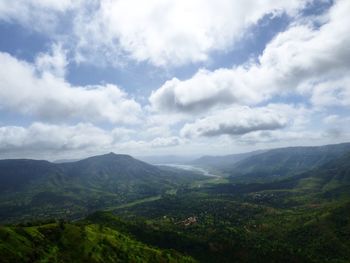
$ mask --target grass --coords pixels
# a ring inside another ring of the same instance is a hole
[[[135,201],[120,205],[112,207],[109,207],[105,210],[107,211],[111,211],[124,208],[128,208],[136,205],[143,204],[143,203],[155,201],[161,199],[161,195],[156,195],[158,196],[154,196],[141,199],[135,200]]]

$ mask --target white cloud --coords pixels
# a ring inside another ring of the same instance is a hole
[[[78,40],[77,56],[78,60],[85,60],[91,57],[95,59],[103,57],[113,63],[118,63],[120,58],[127,57],[137,61],[147,61],[158,66],[178,65],[207,60],[212,51],[229,49],[236,40],[242,37],[247,28],[256,23],[266,14],[279,14],[283,12],[293,14],[304,6],[309,0],[298,0],[290,1],[270,0],[260,1],[248,0],[244,1],[218,0],[214,2],[210,0],[151,0],[147,1],[129,0],[100,0],[93,8],[86,6],[80,8],[81,11],[77,13],[74,23],[75,34]],[[92,8],[94,13],[90,13]]]
[[[302,131],[284,131],[276,130],[274,131],[255,131],[244,135],[238,138],[238,142],[246,144],[271,143],[282,142],[288,145],[288,142],[294,141],[294,145],[301,144],[308,145],[314,143],[318,143],[324,138],[324,134],[320,132]]]
[[[311,97],[311,101],[314,106],[323,108],[324,107],[350,107],[350,77],[347,75],[337,79],[327,80],[323,82],[315,84],[312,88]]]
[[[246,79],[244,82],[240,77],[241,70],[234,71],[227,69],[220,69],[213,72],[205,70],[201,70],[198,72],[189,80],[181,81],[175,78],[167,82],[160,88],[152,93],[149,100],[154,110],[160,111],[177,112],[191,112],[189,113],[205,111],[216,105],[230,104],[234,103],[251,104],[261,101],[264,96],[264,92],[257,93],[259,92],[246,88],[249,86],[249,82],[253,84],[254,80]]]
[[[148,140],[142,139],[131,138],[131,139],[115,143],[113,147],[114,151],[122,153],[127,153],[135,155],[144,154],[151,154],[156,151],[157,153],[162,152],[174,151],[174,149],[179,149],[178,146],[182,146],[185,140],[176,136],[170,136],[168,137],[159,137]]]
[[[350,122],[350,118],[348,115],[344,116],[342,116],[335,114],[331,114],[333,115],[329,115],[324,118],[323,117],[323,122],[325,125],[326,131],[326,135],[333,137],[336,139],[345,139],[349,140],[350,138],[350,126],[348,125]]]
[[[68,11],[72,10],[76,7],[79,6],[80,0],[13,0],[9,1],[5,0],[0,0],[0,21],[2,20],[8,22],[16,22],[21,24],[31,29],[35,29],[39,31],[50,30],[56,26],[60,17]]]
[[[96,147],[101,148],[109,146],[113,143],[113,137],[103,130],[87,123],[80,123],[74,126],[46,124],[42,123],[34,123],[28,127],[14,126],[6,126],[0,127],[0,153],[6,153],[28,151],[34,152],[39,151],[47,152],[48,151],[52,152],[59,151],[82,150]]]
[[[338,123],[341,118],[340,117],[340,116],[333,114],[334,115],[330,115],[324,118],[323,121],[325,124],[330,125],[336,123]]]
[[[136,130],[126,128],[122,127],[117,127],[119,128],[114,128],[111,132],[111,134],[114,139],[114,141],[118,142],[121,141],[130,140],[133,135],[135,135],[136,131]]]
[[[53,121],[72,120],[86,120],[91,122],[134,123],[138,122],[141,114],[141,107],[135,100],[128,98],[126,93],[116,86],[111,84],[90,86],[72,86],[63,79],[52,74],[52,70],[58,75],[63,74],[61,67],[63,63],[59,57],[58,62],[58,70],[55,55],[51,57],[44,55],[40,55],[36,65],[19,60],[6,53],[0,53],[0,109],[4,110],[9,110],[23,114],[32,116],[36,116],[41,119]],[[45,71],[50,65],[52,66],[49,71]]]
[[[111,130],[105,130],[90,123],[79,123],[74,125],[54,124],[35,122],[27,127],[19,126],[4,126],[0,127],[0,156],[8,158],[12,156],[48,158],[51,159],[66,155],[78,157],[102,153],[113,151],[123,153],[146,151],[156,148],[167,148],[180,145],[184,140],[176,136],[164,137],[158,137],[148,140],[135,140],[131,136],[135,134],[134,130],[122,128],[115,128]]]
[[[206,136],[208,137],[222,135],[240,135],[259,130],[272,130],[284,128],[288,122],[287,118],[282,114],[267,108],[260,108],[238,107],[234,107],[228,109],[219,111],[212,115],[195,121],[195,122],[187,124],[181,129],[181,135],[185,137],[193,137]]]
[[[311,96],[312,102],[317,103],[321,101],[320,97],[331,99],[331,104],[338,103],[348,105],[349,99],[348,80],[344,78],[339,89],[339,80],[350,73],[350,27],[344,26],[350,24],[350,2],[346,0],[337,0],[328,13],[323,17],[326,22],[317,29],[311,23],[304,20],[291,26],[288,30],[277,35],[267,46],[257,62],[252,62],[229,69],[219,69],[212,72],[201,70],[190,79],[182,81],[174,79],[167,82],[150,96],[150,102],[154,110],[161,111],[185,112],[192,113],[196,111],[204,112],[215,106],[234,104],[251,105],[267,101],[273,97],[284,96],[296,92],[305,96]],[[333,88],[326,84],[335,84]],[[320,102],[326,106],[328,102]]]
[[[150,142],[150,144],[151,146],[156,148],[159,147],[168,147],[180,145],[182,142],[182,140],[178,137],[172,136],[174,137],[160,137],[156,138]]]
[[[331,125],[328,129],[323,128],[313,129],[308,128],[303,130],[297,130],[293,129],[287,130],[261,131],[256,131],[243,135],[236,139],[237,143],[248,145],[270,145],[273,147],[281,147],[301,145],[301,146],[314,145],[322,145],[338,143],[347,142],[350,140],[350,134],[349,129],[339,126],[335,125]],[[348,119],[344,119],[344,121],[349,121]]]
[[[83,61],[122,64],[131,60],[150,63],[157,66],[175,66],[208,60],[213,51],[226,51],[266,14],[273,13],[279,16],[283,11],[295,16],[308,0],[288,1],[268,0],[264,1],[198,0],[152,0],[148,1],[122,0],[55,1],[51,0],[0,1],[0,21],[15,22],[42,32],[51,29],[49,36],[64,43],[53,45],[50,53],[40,53],[32,64],[16,58],[6,53],[0,53],[0,113],[14,112],[32,121],[39,120],[28,127],[14,126],[0,126],[0,153],[45,152],[88,152],[95,153],[111,151],[134,153],[144,152],[191,151],[201,152],[210,149],[228,152],[244,145],[275,145],[297,143],[316,143],[349,138],[348,129],[342,128],[350,119],[336,115],[339,106],[346,110],[350,107],[350,27],[350,1],[339,0],[321,17],[300,17],[268,44],[260,57],[233,68],[220,68],[213,71],[201,69],[188,80],[170,79],[148,97],[150,104],[143,107],[119,87],[111,84],[88,86],[74,86],[65,79],[69,55],[74,54],[77,61]],[[273,104],[280,101],[300,101],[304,106]],[[52,30],[66,18],[69,25],[56,31]],[[322,121],[330,106],[335,113]],[[225,148],[228,140],[232,149]],[[105,130],[96,126],[109,127]],[[55,34],[59,31],[63,38]],[[314,22],[320,23],[319,28]]]
[[[327,125],[339,127],[350,128],[348,125],[343,125],[346,123],[350,123],[350,117],[346,117],[340,116],[336,114],[326,116],[323,120],[323,122]]]
[[[35,64],[36,68],[40,73],[44,73],[48,72],[57,77],[62,77],[63,79],[66,73],[66,67],[68,66],[67,55],[67,51],[63,49],[61,44],[54,44],[52,47],[51,54],[49,53],[40,53],[36,58]]]
[[[251,0],[240,1],[224,0],[218,0],[214,2],[210,0],[151,0],[147,1],[129,0],[59,0],[19,0],[9,1],[1,0],[0,5],[0,20],[18,23],[32,30],[49,33],[50,37],[56,37],[63,33],[70,41],[74,38],[74,43],[69,43],[76,52],[76,61],[97,60],[114,64],[123,64],[126,58],[138,61],[146,61],[158,66],[179,65],[197,62],[206,61],[212,51],[224,51],[231,48],[234,43],[243,36],[246,30],[268,14],[278,15],[282,13],[295,14],[312,0],[266,0],[258,2]],[[56,34],[57,30],[61,34]]]

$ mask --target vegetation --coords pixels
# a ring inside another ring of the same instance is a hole
[[[126,208],[118,209],[114,212],[123,218],[136,221],[143,217],[147,224],[133,233],[145,242],[167,249],[171,248],[181,252],[189,254],[201,262],[350,262],[350,153],[342,157],[312,170],[287,179],[268,183],[236,184],[221,184],[178,191],[177,195],[167,196],[162,199]],[[184,219],[195,216],[196,222],[188,226],[183,225]]]
[[[4,223],[55,218],[74,219],[81,218],[97,210],[107,209],[132,202],[137,200],[159,196],[170,190],[184,187],[195,180],[199,180],[204,177],[189,171],[180,171],[176,169],[162,169],[137,160],[129,156],[110,153],[105,155],[93,157],[76,162],[57,164],[45,161],[27,160],[0,160],[0,167],[0,222]]]
[[[180,254],[172,250],[161,250],[144,244],[114,229],[109,228],[99,224],[69,223],[61,221],[59,222],[43,224],[39,226],[22,226],[0,227],[0,248],[1,262],[81,262],[175,262],[195,262],[192,258]]]
[[[350,151],[350,143],[343,143],[345,144],[330,145],[315,147],[294,147],[275,149],[264,151],[257,151],[249,153],[214,157],[206,157],[195,161],[192,163],[202,166],[207,166],[219,171],[223,174],[229,175],[233,182],[241,182],[245,183],[250,182],[265,182],[280,179],[310,170],[340,157]]]
[[[300,167],[304,167],[310,161],[304,160],[296,168],[295,163],[298,158],[292,154],[289,162],[284,162],[286,169],[295,169],[289,173],[274,180],[268,175],[269,179],[243,182],[232,179],[215,177],[206,179],[191,173],[187,174],[186,180],[180,178],[179,171],[169,168],[161,170],[159,181],[155,181],[155,187],[160,187],[162,191],[150,196],[140,194],[141,198],[137,198],[124,203],[110,201],[111,205],[103,207],[109,211],[92,212],[89,216],[72,221],[57,220],[4,226],[0,228],[0,257],[3,262],[296,262],[350,262],[350,153],[345,153],[338,157],[326,158],[316,166],[310,165],[310,170],[298,172]],[[87,182],[79,184],[98,186],[100,178],[111,172],[98,173],[101,169],[95,167],[104,167],[113,170],[108,162],[101,165],[95,159],[94,164],[76,178],[87,176]],[[138,182],[137,172],[129,175],[133,181]],[[37,202],[42,202],[47,198],[44,191]],[[64,202],[59,195],[55,202]],[[96,196],[103,195],[101,190],[96,191]],[[165,179],[171,173],[175,179]],[[1,217],[7,219],[5,212]],[[52,207],[60,210],[59,205]],[[42,206],[43,212],[48,207]],[[22,217],[18,217],[17,222],[21,221]],[[93,189],[110,189],[106,187]],[[137,196],[137,188],[133,188]]]

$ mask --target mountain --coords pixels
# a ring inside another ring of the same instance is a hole
[[[274,190],[276,198],[280,194],[291,194],[295,196],[303,196],[326,199],[341,199],[343,196],[350,197],[350,151],[340,157],[312,169],[283,179],[270,182],[265,182],[237,183],[223,184],[207,188],[207,190],[212,193],[229,194],[240,196],[251,193],[265,192],[271,194]],[[283,203],[279,203],[280,206]]]
[[[313,168],[335,159],[350,151],[350,143],[311,147],[295,147],[281,148],[269,150],[262,150],[245,153],[220,156],[203,156],[191,162],[189,164],[203,167],[221,172],[221,174],[229,176],[233,181],[240,182],[246,182],[263,181],[284,178],[282,177],[293,175]]]
[[[161,199],[150,202],[115,210],[114,213],[123,218],[143,218],[148,222],[143,228],[131,229],[133,234],[144,241],[162,248],[171,248],[183,253],[188,254],[201,262],[331,262],[350,262],[350,152],[335,159],[302,173],[283,179],[265,183],[261,182],[243,183],[226,183],[209,185],[184,190],[173,196],[165,196]]]
[[[43,182],[48,182],[55,179],[60,177],[63,173],[63,169],[59,166],[54,164],[47,161],[36,160],[22,159],[14,159],[10,160],[0,160],[0,186],[1,194],[9,192],[10,193],[17,191],[21,191],[27,188],[33,184],[39,184]]]
[[[92,157],[75,162],[65,163],[60,165],[71,180],[82,185],[107,188],[112,191],[117,187],[124,183],[130,186],[135,184],[148,183],[151,181],[159,181],[160,184],[167,183],[169,178],[158,168],[138,160],[128,155],[119,155],[112,153],[104,155]]]
[[[306,172],[300,174],[291,178],[290,180],[295,182],[295,189],[304,191],[308,194],[313,193],[319,193],[322,198],[331,199],[338,199],[344,196],[350,196],[350,152],[341,157],[334,160],[326,163],[318,167]]]
[[[216,168],[221,170],[224,174],[229,174],[231,179],[236,182],[250,182],[265,181],[279,179],[309,170],[336,159],[348,152],[350,152],[350,143],[339,144],[313,147],[293,147],[274,149],[266,151],[246,157],[241,160],[232,162],[231,165],[226,164],[220,167],[218,165]]]
[[[72,222],[60,220],[27,223],[0,227],[0,259],[5,262],[216,262],[345,262],[350,262],[350,151],[333,158],[348,147],[344,145],[323,147],[319,152],[326,152],[319,165],[311,166],[307,170],[271,181],[237,182],[227,182],[227,180],[208,180],[174,188],[172,194],[166,191],[157,198],[150,198],[145,202],[136,201],[130,204],[107,206],[109,211],[92,212],[97,209],[106,209],[103,205],[84,211],[83,216],[87,211],[93,213]],[[50,173],[46,174],[51,180],[44,185],[45,189],[51,185],[60,190],[57,199],[49,205],[44,203],[51,198],[45,194],[37,200],[41,204],[42,214],[37,214],[39,219],[45,218],[44,214],[54,208],[61,207],[62,202],[68,204],[70,199],[63,199],[62,193],[70,193],[70,197],[85,196],[79,200],[83,203],[95,190],[98,197],[108,192],[110,200],[114,201],[114,187],[108,188],[104,181],[111,185],[116,181],[121,180],[116,185],[127,184],[128,179],[138,182],[145,173],[151,183],[161,170],[161,180],[174,176],[181,176],[175,170],[167,169],[171,176],[159,168],[139,161],[129,156],[109,154],[90,158],[78,162],[56,166],[46,162],[38,161],[38,167],[50,166],[54,175]],[[21,192],[29,194],[25,189],[35,182],[43,181],[42,176],[35,176],[21,187]],[[85,209],[87,203],[78,204],[76,200],[69,209]],[[80,184],[82,189],[69,190],[69,186],[75,188]],[[36,203],[31,200],[27,205],[35,207]],[[69,185],[61,190],[59,184]],[[285,167],[296,167],[287,162]],[[169,183],[163,183],[161,187],[167,187]],[[310,165],[316,163],[311,157]],[[35,170],[32,166],[27,164],[31,171]],[[293,148],[288,151],[293,153],[297,150]],[[8,213],[1,207],[1,213]],[[88,195],[83,195],[84,191],[88,191]],[[297,157],[292,154],[292,161]],[[87,202],[94,202],[94,197]]]
[[[265,151],[254,151],[252,152],[244,153],[227,155],[219,156],[203,156],[190,162],[189,163],[189,164],[209,168],[213,168],[219,170],[224,170],[222,171],[228,170],[236,163],[249,157],[253,156],[261,153]]]
[[[105,209],[148,197],[160,196],[168,191],[189,183],[202,177],[189,171],[185,172],[160,168],[140,161],[130,156],[111,153],[103,155],[96,156],[74,162],[64,163],[51,163],[46,161],[28,160],[21,159],[17,160],[0,160],[0,206],[1,210],[0,221],[48,217],[80,217],[85,214],[98,209]]]

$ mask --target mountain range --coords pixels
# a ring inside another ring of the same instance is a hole
[[[311,147],[292,147],[258,151],[240,154],[221,156],[206,156],[198,159],[191,162],[191,164],[210,168],[219,171],[223,174],[230,177],[231,181],[242,182],[254,182],[261,181],[263,182],[271,180],[280,179],[306,171],[336,159],[348,152],[350,152],[350,143],[342,143],[344,144],[339,144]]]
[[[202,262],[338,262],[345,263],[350,261],[350,143],[315,147],[293,147],[218,157],[204,157],[194,162],[198,165],[222,172],[217,176],[205,177],[195,172],[164,166],[154,166],[125,155],[111,153],[71,162],[60,163],[32,160],[0,160],[0,221],[7,224],[0,226],[0,257],[3,262]]]
[[[46,161],[22,159],[0,160],[0,221],[9,221],[20,218],[25,219],[40,217],[78,217],[99,209],[104,209],[144,198],[161,195],[172,189],[201,178],[198,174],[174,169],[165,169],[145,163],[127,155],[110,153],[104,155],[96,156],[78,161],[65,163],[53,163]]]

